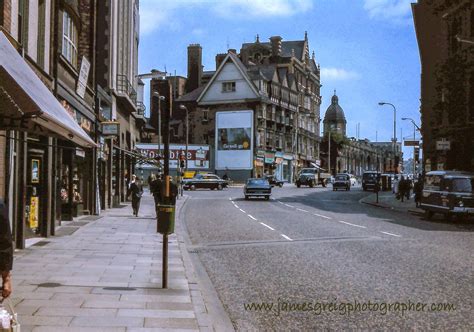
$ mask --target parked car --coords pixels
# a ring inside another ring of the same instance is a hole
[[[364,191],[371,189],[371,190],[375,190],[375,186],[378,180],[378,178],[380,175],[381,174],[375,171],[367,171],[363,173],[362,180],[362,187]]]
[[[298,189],[302,185],[306,185],[310,187],[313,187],[320,184],[325,188],[331,177],[330,173],[325,173],[319,168],[303,168],[299,173],[296,182]]]
[[[430,219],[436,213],[440,213],[444,215],[447,220],[450,220],[451,216],[455,215],[461,217],[474,214],[474,173],[455,171],[432,171],[425,175],[424,185],[421,200],[421,207],[425,212],[427,219]]]
[[[333,191],[336,191],[340,189],[345,189],[343,190],[349,191],[351,186],[350,177],[350,175],[349,174],[341,173],[340,174],[336,174],[334,183],[332,185],[333,187]]]
[[[228,182],[222,179],[214,174],[197,174],[191,179],[183,179],[183,189],[188,190],[195,190],[201,188],[205,188],[213,190],[218,189],[216,190],[221,190],[227,187]]]
[[[245,199],[247,200],[251,197],[264,197],[268,201],[271,195],[271,188],[272,188],[268,180],[264,178],[249,178],[247,180],[243,190],[244,192]]]
[[[275,186],[282,187],[284,183],[284,181],[276,179],[274,175],[266,175],[265,177],[269,182],[271,186]]]

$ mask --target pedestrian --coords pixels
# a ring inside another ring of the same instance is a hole
[[[393,192],[398,200],[399,198],[399,183],[398,176],[396,176],[394,177],[393,186]]]
[[[419,207],[420,205],[421,198],[423,189],[423,181],[421,177],[419,177],[414,186],[414,190],[416,207]]]
[[[399,196],[401,200],[401,202],[404,202],[404,199],[406,195],[406,185],[407,187],[406,181],[404,177],[405,176],[401,176],[401,178],[399,182],[398,187]]]
[[[413,188],[413,184],[411,179],[409,178],[406,179],[405,189],[406,199],[409,200],[410,200],[411,189]]]
[[[134,216],[138,216],[138,213],[140,205],[141,198],[143,194],[143,187],[140,181],[140,180],[141,179],[134,174],[132,176],[132,180],[130,184],[129,195],[132,195],[131,200],[132,198],[132,207]]]
[[[161,182],[162,182],[160,174],[154,177],[150,184],[150,191],[154,197],[155,209],[157,212],[157,207],[160,202],[161,204]]]
[[[5,298],[9,297],[12,291],[11,271],[13,263],[13,243],[7,209],[6,205],[2,199],[0,199],[0,271],[2,279],[2,297]]]

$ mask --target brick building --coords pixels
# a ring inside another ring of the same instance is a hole
[[[445,0],[420,0],[412,6],[421,62],[421,130],[423,138],[423,159],[425,171],[451,169],[474,171],[474,16],[474,2],[470,0],[449,1]],[[446,142],[440,145],[441,140]]]
[[[315,61],[314,54],[310,57],[308,37],[305,33],[305,39],[296,41],[283,41],[280,36],[271,37],[269,42],[260,42],[258,35],[255,43],[243,43],[239,55],[235,49],[225,54],[216,54],[216,71],[202,72],[201,49],[198,45],[191,45],[188,49],[188,76],[200,79],[199,86],[177,100],[189,109],[189,143],[207,144],[211,146],[211,170],[221,175],[225,173],[235,179],[244,179],[250,176],[261,176],[265,174],[273,174],[282,179],[291,181],[299,168],[312,165],[319,159],[320,98],[320,70]],[[242,138],[242,144],[222,144],[221,139],[224,135],[226,140]],[[177,142],[184,142],[184,136],[178,135]],[[226,118],[236,117],[231,124]],[[230,147],[237,147],[236,152]]]

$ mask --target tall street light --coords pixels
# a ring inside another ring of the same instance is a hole
[[[161,101],[165,101],[165,97],[159,94],[158,92],[154,91],[153,94],[153,96],[158,98],[158,124],[157,128],[158,132],[158,153],[161,159],[161,157],[161,133]]]
[[[379,102],[378,104],[381,106],[388,105],[392,106],[394,112],[393,131],[393,142],[394,164],[395,170],[394,172],[396,175],[397,171],[397,167],[395,166],[396,148],[397,139],[396,136],[396,108],[392,103],[384,102]]]
[[[181,104],[179,107],[181,109],[186,111],[186,132],[185,141],[186,145],[185,152],[185,171],[189,170],[188,169],[188,152],[189,134],[189,129],[188,131],[189,125],[189,114],[188,109],[185,105]]]
[[[421,134],[421,130],[412,118],[407,118],[405,117],[401,119],[403,120],[407,120],[411,121],[414,127],[413,132],[413,141],[417,140],[416,139],[416,130],[417,128],[420,132]],[[416,169],[416,163],[415,156],[416,148],[414,144],[413,149],[413,180],[415,179]]]

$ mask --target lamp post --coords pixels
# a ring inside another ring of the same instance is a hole
[[[152,95],[158,98],[158,124],[157,128],[158,132],[158,153],[161,159],[161,157],[161,133],[161,101],[165,101],[165,97],[160,95],[158,92],[154,91]]]
[[[188,152],[189,134],[189,129],[188,131],[189,123],[189,113],[188,109],[185,105],[181,104],[179,107],[181,109],[186,111],[186,123],[185,142],[186,145],[185,150],[185,171],[189,170],[188,169]]]
[[[382,102],[377,103],[381,106],[388,105],[392,106],[394,112],[393,131],[393,143],[394,163],[395,169],[394,173],[396,174],[397,172],[397,168],[395,165],[396,147],[397,140],[396,135],[396,108],[392,103]]]
[[[413,132],[413,139],[415,142],[416,138],[416,130],[418,129],[420,132],[421,134],[421,129],[418,127],[413,119],[404,117],[402,120],[407,120],[411,121],[414,127]],[[415,155],[416,148],[414,145],[413,150],[413,179],[415,179],[416,168],[416,164]]]

